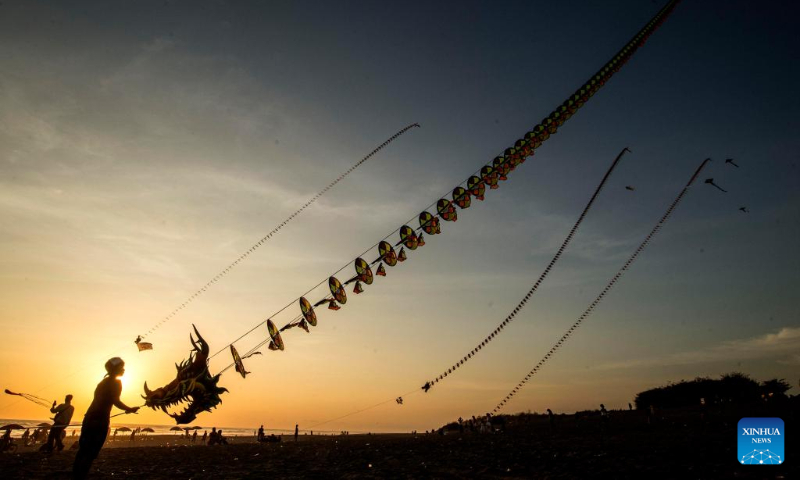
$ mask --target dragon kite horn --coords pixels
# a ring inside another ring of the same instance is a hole
[[[209,348],[207,343],[201,335],[195,325],[193,323],[193,327],[196,337],[197,337],[197,341],[200,345],[199,351],[205,355],[208,355],[209,351]],[[194,340],[192,343],[194,344]]]

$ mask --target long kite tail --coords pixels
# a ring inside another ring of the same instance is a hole
[[[470,181],[474,178],[479,178],[477,186],[486,186],[495,166],[506,168],[510,171],[523,162],[528,157],[533,155],[535,150],[553,134],[609,80],[661,24],[680,0],[671,0],[615,55],[590,79],[540,123],[491,162],[475,172],[476,176],[480,171],[480,177],[470,177],[457,185],[466,184],[469,190]],[[426,208],[423,214],[428,214],[430,218],[443,217],[441,210],[437,216],[426,211],[441,202],[451,205],[449,201],[442,199]],[[230,343],[236,343],[263,325],[264,320]],[[272,315],[271,318],[280,313],[294,303],[295,299]],[[310,289],[308,293],[326,282],[327,278]],[[225,347],[209,357],[213,358],[228,347]],[[388,236],[383,239],[385,240],[400,229],[396,229]],[[494,185],[489,183],[490,188],[496,188],[496,177]],[[349,263],[340,268],[334,275],[345,268]],[[378,246],[376,242],[368,251]],[[476,194],[476,198],[483,198]]]
[[[608,293],[659,231],[669,218],[689,189],[702,169],[703,169],[710,159],[705,159],[686,185],[675,199],[661,218],[639,246],[612,278],[601,292],[571,327],[561,337],[535,366],[509,393],[492,411],[493,414],[499,412],[521,389],[564,344]]]
[[[429,381],[422,388],[426,392],[436,384],[441,381],[472,358],[508,325],[522,309],[528,301],[537,290],[561,256],[570,242],[611,175],[625,153],[629,151],[626,147],[619,153],[606,173],[587,204],[556,253],[539,277],[527,293],[501,323],[474,348],[470,352],[457,362],[450,368],[444,371],[440,375]]]
[[[267,241],[287,224],[323,195],[357,168],[397,138],[405,133],[409,130],[415,127],[421,127],[416,123],[404,127],[356,163],[312,197],[304,204],[275,227],[245,252],[236,259],[190,296],[182,303],[144,334],[140,336],[142,339],[146,337],[171,319],[192,302],[196,298],[204,293],[210,286],[218,281],[252,253]]]

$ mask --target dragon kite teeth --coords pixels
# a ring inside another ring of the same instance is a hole
[[[203,411],[208,411],[223,401],[219,396],[229,390],[217,386],[220,375],[211,376],[208,365],[209,346],[193,324],[196,341],[190,334],[190,340],[193,346],[189,361],[183,361],[180,365],[176,364],[177,374],[175,379],[167,385],[150,391],[145,381],[144,387],[145,393],[145,405],[153,409],[159,408],[173,418],[177,424],[188,424],[195,420],[197,415]],[[168,412],[167,408],[182,404],[188,401],[190,403],[178,414]]]

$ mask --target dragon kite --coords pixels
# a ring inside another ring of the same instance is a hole
[[[193,324],[196,341],[190,333],[190,340],[193,346],[189,359],[175,365],[177,370],[176,378],[165,386],[151,391],[145,381],[144,388],[145,406],[155,409],[159,408],[173,418],[177,424],[188,424],[195,420],[199,413],[205,411],[209,412],[223,401],[219,396],[228,390],[217,385],[221,374],[212,376],[209,370],[208,360],[209,356],[209,346]],[[167,408],[182,404],[188,400],[189,404],[179,413],[170,413]]]

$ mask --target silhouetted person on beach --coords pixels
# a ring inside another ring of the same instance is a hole
[[[113,406],[123,410],[127,413],[136,413],[140,407],[129,407],[120,400],[122,384],[118,377],[124,374],[124,361],[117,356],[106,361],[105,368],[107,373],[105,377],[96,387],[93,400],[84,417],[79,440],[80,447],[73,466],[73,474],[75,478],[86,478],[93,462],[99,453],[105,441],[110,430],[110,413]]]
[[[551,430],[554,430],[555,425],[554,420],[554,415],[551,409],[548,408],[547,411],[548,415],[549,425]]]
[[[609,420],[609,416],[608,412],[603,404],[600,405],[600,409],[601,421],[604,428],[607,425]]]
[[[207,444],[206,443],[208,436],[208,431],[206,430],[203,435],[201,440],[203,444]]]
[[[629,411],[632,411],[633,410],[632,405],[629,401],[628,407],[629,405]]]
[[[13,441],[11,437],[11,429],[6,429],[5,432],[0,440],[0,453],[8,449],[13,445]]]
[[[62,434],[70,422],[74,412],[74,406],[71,406],[72,394],[66,395],[64,403],[57,406],[55,400],[50,410],[52,414],[55,413],[54,424],[49,433],[47,441],[40,449],[41,452],[49,453],[56,449],[60,451],[64,449],[64,445],[62,441]]]
[[[298,424],[297,423],[295,427],[294,438],[295,443],[298,439],[298,435],[299,431]]]
[[[264,440],[264,428],[262,424],[258,430],[257,436],[257,440],[260,442],[263,442]]]

